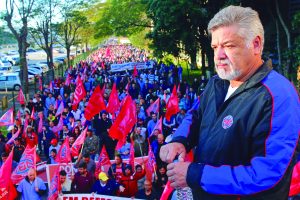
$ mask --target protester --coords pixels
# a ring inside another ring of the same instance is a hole
[[[137,172],[133,173],[133,170],[131,165],[127,165],[125,168],[125,173],[121,176],[120,180],[120,184],[124,186],[124,192],[120,191],[120,196],[125,197],[134,197],[138,191],[138,187],[137,182],[139,179],[143,178],[145,174],[145,170],[143,168],[142,172]]]
[[[40,200],[42,195],[46,192],[46,186],[43,181],[43,180],[36,176],[36,172],[33,168],[29,169],[27,176],[21,181],[17,188],[17,190],[20,194],[21,192],[21,199],[24,200]]]
[[[82,158],[81,156],[81,154],[78,158],[75,164],[75,168],[79,167],[81,165],[79,164],[85,163],[87,166],[87,170],[90,174],[94,174],[95,173],[96,165],[94,160],[90,158],[90,154],[88,153],[87,153],[83,154]]]
[[[75,175],[71,185],[71,191],[74,193],[90,193],[92,187],[94,183],[94,175],[87,171],[87,165],[85,162],[81,162],[78,167],[78,171]]]
[[[119,184],[113,179],[109,179],[107,175],[103,172],[100,172],[98,176],[99,180],[96,181],[93,186],[91,192],[98,194],[103,195],[115,196],[117,191],[123,192],[124,191],[124,187]]]
[[[99,138],[95,135],[94,135],[92,130],[90,129],[87,130],[86,138],[84,142],[83,149],[83,154],[90,154],[90,157],[94,160],[96,155],[99,151]]]
[[[126,173],[125,172],[125,169],[126,165],[127,164],[123,163],[122,157],[120,155],[116,155],[115,158],[115,163],[111,165],[111,167],[109,169],[108,174],[110,178],[114,178],[119,184],[119,181],[122,176],[122,174]]]
[[[8,158],[8,154],[6,152],[2,152],[1,154],[0,167],[1,169],[1,167],[7,159]],[[12,170],[13,172],[16,167],[17,167],[18,163],[17,162],[13,160],[12,163]]]
[[[17,137],[19,138],[17,138],[14,140],[14,144],[13,149],[14,149],[13,154],[14,152],[13,156],[13,160],[17,162],[19,162],[23,153],[25,149],[26,148],[22,145],[21,144],[21,138]]]
[[[56,160],[55,162],[57,154],[57,153],[56,149],[51,149],[49,158],[48,159],[47,164],[57,164]]]
[[[194,199],[214,200],[223,199],[288,199],[292,170],[296,160],[300,120],[300,112],[295,112],[299,106],[299,97],[291,83],[272,69],[270,62],[262,60],[262,54],[264,39],[264,31],[257,12],[251,9],[238,6],[229,6],[218,12],[209,23],[208,30],[212,37],[211,45],[213,49],[217,75],[210,80],[201,97],[199,109],[192,120],[183,120],[182,127],[177,129],[172,142],[162,147],[159,155],[163,161],[170,163],[167,167],[167,174],[172,187],[180,189],[189,186],[192,190]],[[184,162],[185,154],[196,146],[193,162]],[[178,155],[178,162],[172,163]],[[191,119],[192,112],[189,112],[190,118],[185,119]]]
[[[144,183],[144,189],[139,190],[136,196],[134,196],[138,199],[157,200],[159,199],[160,195],[156,193],[153,189],[151,181],[147,180],[145,180]]]
[[[67,194],[70,193],[71,190],[71,186],[72,182],[67,178],[67,174],[65,170],[61,170],[59,173],[61,187],[61,191],[63,194]]]

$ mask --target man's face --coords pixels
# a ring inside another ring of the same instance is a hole
[[[80,175],[84,175],[86,173],[86,169],[84,168],[78,168],[78,173],[79,171]]]
[[[144,185],[146,191],[148,191],[152,189],[152,185],[151,182],[145,182]]]
[[[120,158],[116,156],[115,159],[115,161],[117,165],[120,164],[121,164],[121,159]]]
[[[127,176],[131,174],[131,173],[130,169],[125,169],[125,175],[127,175]]]
[[[1,157],[4,164],[5,160],[6,162],[7,157]]]
[[[159,169],[160,174],[164,175],[166,173],[166,169],[162,167],[162,168]]]
[[[55,158],[56,154],[57,153],[55,153],[52,151],[51,150],[50,155],[52,158]]]
[[[64,176],[60,175],[60,182],[61,184],[65,182],[66,178],[66,176]]]
[[[83,160],[86,164],[87,163],[90,161],[90,158],[88,157],[84,157]]]
[[[156,118],[156,114],[152,114],[152,116],[151,114],[152,120],[156,121],[157,117]]]
[[[28,173],[28,177],[30,181],[33,181],[35,178],[35,172],[32,170],[31,169]]]
[[[162,134],[158,134],[157,139],[158,143],[161,144],[163,143],[164,139],[163,135]]]
[[[254,56],[254,48],[252,43],[247,44],[245,38],[241,37],[239,34],[240,29],[234,25],[229,26],[223,26],[218,28],[212,32],[212,40],[211,45],[214,51],[214,57],[215,67],[218,74],[222,79],[231,80],[239,80],[249,73],[250,69],[252,68],[251,63],[255,57]]]
[[[75,142],[75,138],[74,137],[70,137],[69,139],[69,143],[72,144]]]
[[[107,114],[105,113],[102,114],[102,119],[105,120],[107,119]]]

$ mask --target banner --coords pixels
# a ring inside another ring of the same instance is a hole
[[[137,70],[142,69],[148,69],[153,68],[154,63],[153,61],[150,61],[146,62],[133,62],[118,64],[111,64],[111,70],[109,71],[114,72],[129,70],[133,70],[136,65],[136,67]]]
[[[120,197],[112,196],[103,195],[91,194],[65,194],[58,197],[58,200],[123,200],[127,199],[128,200],[129,198]]]
[[[60,170],[59,171],[64,169],[66,171],[67,175],[67,179],[71,180],[71,178],[77,171],[74,166],[74,163],[70,163],[66,164],[60,163],[62,164],[47,164],[46,170],[47,176],[48,185],[50,185],[50,183],[58,167],[60,166]],[[137,157],[134,159],[134,163],[135,165],[139,164],[142,165],[142,163],[145,163],[145,166],[148,161],[148,156],[143,156],[145,157]],[[109,168],[110,165],[106,165],[104,167],[103,165],[103,170],[106,174],[108,172]],[[129,164],[129,159],[123,159],[123,162]],[[111,164],[115,163],[115,160],[110,160]],[[96,167],[97,165],[98,161],[97,163],[96,161]]]

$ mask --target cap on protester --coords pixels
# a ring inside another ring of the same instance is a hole
[[[7,130],[8,131],[10,131],[14,129],[14,125],[10,125]]]
[[[59,142],[55,139],[52,139],[50,143],[51,145],[55,145]]]
[[[100,113],[101,115],[104,114],[108,114],[106,110],[102,110]]]
[[[104,172],[100,172],[102,173],[99,173],[98,178],[99,176],[99,180],[106,181],[109,179],[105,173]]]

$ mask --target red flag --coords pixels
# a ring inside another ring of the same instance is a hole
[[[0,183],[0,188],[7,188],[9,185],[10,177],[12,169],[13,150],[13,148],[9,155],[7,159],[1,167],[0,170],[0,178],[1,176]]]
[[[41,76],[39,76],[39,90],[42,91],[43,90],[43,86]]]
[[[130,95],[127,95],[125,100],[124,105],[121,109],[121,110],[116,120],[113,124],[109,130],[109,134],[112,138],[117,139],[118,139],[117,149],[121,148],[126,142],[126,139],[127,135],[131,130],[134,126],[137,120],[136,111],[136,105],[134,101],[132,99]]]
[[[89,100],[87,107],[85,108],[84,115],[87,120],[91,120],[95,115],[106,108],[103,98],[101,90],[99,84],[95,89]]]
[[[292,174],[292,178],[290,187],[289,196],[294,196],[300,193],[300,162],[299,162],[294,166]]]
[[[31,148],[30,147],[28,144],[24,152],[23,153],[19,163],[15,170],[13,172],[11,176],[11,177],[13,184],[18,184],[21,180],[25,179],[24,178],[27,174],[29,170],[29,169],[33,168],[36,169],[36,148],[35,146]]]
[[[72,106],[74,110],[74,107],[78,107],[77,106],[80,102],[86,95],[86,92],[84,88],[82,80],[79,78],[76,89],[75,88],[74,97],[73,105]]]
[[[16,189],[12,183],[11,178],[12,167],[13,155],[13,150],[12,150],[9,155],[7,159],[4,163],[0,169],[0,178],[1,176],[0,183],[0,199],[3,199],[12,200],[16,199],[17,195]]]
[[[168,121],[171,119],[171,116],[179,112],[178,99],[177,95],[176,86],[174,86],[173,89],[171,96],[169,99],[169,100],[166,107],[166,112],[165,116]]]
[[[133,77],[137,77],[138,76],[138,72],[136,66],[135,64],[133,72]]]
[[[58,108],[57,109],[55,116],[56,117],[63,113],[64,108],[64,104],[62,100]]]
[[[129,161],[129,163],[132,167],[133,170],[135,165],[134,164],[134,158],[135,160],[134,153],[135,153],[134,150],[134,142],[131,138],[130,152]]]
[[[42,132],[43,122],[43,113],[41,112],[38,113],[39,118],[38,131],[38,133],[41,133]]]
[[[155,127],[154,127],[152,132],[150,136],[148,137],[151,137],[154,133],[154,132],[157,128],[160,132],[161,134],[162,132],[162,117],[160,117],[160,118],[156,123]]]
[[[0,119],[0,126],[7,126],[12,125],[14,124],[13,109],[14,108],[11,108],[5,113],[4,114]]]
[[[155,172],[156,168],[156,160],[150,144],[149,139],[148,140],[149,147],[148,154],[148,160],[146,166],[146,179],[150,181],[152,181],[152,174]]]
[[[51,182],[49,188],[48,200],[57,200],[58,198],[58,196],[61,190],[60,177],[59,173],[60,167],[60,165],[55,172],[55,174],[51,180]]]
[[[17,97],[17,102],[18,100],[21,105],[24,104],[25,104],[25,97],[23,92],[22,89],[20,89]]]
[[[8,145],[9,145],[13,144],[14,140],[19,136],[20,132],[21,129],[17,129],[19,130],[5,143]]]
[[[112,89],[112,91],[111,91],[108,103],[107,108],[106,110],[111,114],[113,114],[119,110],[120,106],[119,98],[118,97],[118,93],[116,88],[116,84],[114,82]]]
[[[31,119],[35,120],[35,111],[34,106],[31,113]]]
[[[159,98],[154,102],[152,103],[146,111],[148,115],[149,117],[151,112],[158,113],[159,111],[160,102],[160,98]]]
[[[57,154],[55,161],[59,163],[68,163],[72,162],[71,157],[69,142],[69,138],[67,136],[64,141]]]
[[[170,181],[168,181],[161,196],[160,200],[168,200],[171,193],[173,192],[174,188],[173,189],[170,185]]]
[[[106,150],[105,146],[104,145],[99,156],[99,160],[96,166],[95,175],[97,178],[99,174],[99,173],[103,171],[104,171],[104,166],[108,165],[111,166],[111,163]]]
[[[82,133],[81,133],[73,144],[71,148],[71,153],[73,157],[77,156],[79,155],[79,151],[81,147],[81,146],[84,142],[86,137],[87,129],[86,127]]]
[[[52,129],[52,132],[57,133],[63,129],[63,120],[62,116],[61,116],[59,121],[57,125],[53,127],[52,127],[51,131]]]

